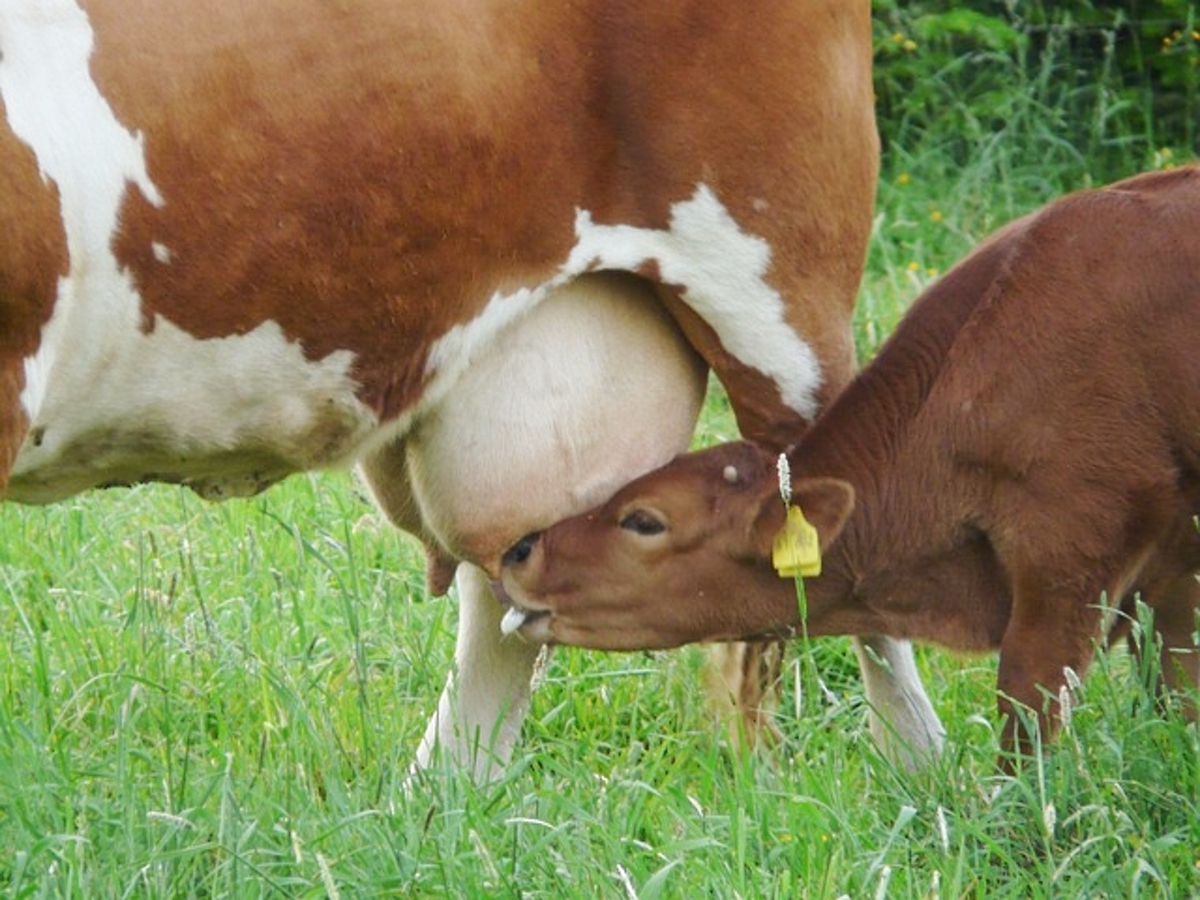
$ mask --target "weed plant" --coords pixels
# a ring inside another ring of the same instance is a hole
[[[958,659],[928,648],[918,657],[928,689],[948,730],[946,754],[929,771],[913,775],[896,770],[871,744],[854,658],[845,640],[816,640],[811,649],[825,689],[797,715],[800,659],[788,661],[779,748],[746,757],[731,753],[704,707],[700,650],[617,656],[564,650],[552,656],[513,766],[498,783],[480,787],[444,765],[405,785],[408,764],[450,665],[456,616],[454,600],[426,597],[418,549],[383,525],[347,475],[300,476],[256,499],[209,506],[180,488],[148,487],[89,495],[43,510],[0,507],[0,895],[16,898],[496,897],[1019,898],[1200,896],[1200,736],[1195,725],[1159,708],[1146,667],[1122,649],[1104,655],[1073,696],[1071,722],[1061,739],[1012,778],[995,770],[994,659]],[[1053,60],[1011,56],[1011,96],[988,95],[986,116],[970,95],[944,97],[954,117],[902,128],[889,145],[857,333],[866,359],[922,287],[996,225],[1088,180],[1094,148],[1057,141],[1063,100]],[[734,436],[727,405],[715,391],[700,432],[705,443]],[[1157,159],[1132,137],[1117,177],[1154,166]]]

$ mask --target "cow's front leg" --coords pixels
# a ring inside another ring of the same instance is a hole
[[[459,595],[460,616],[455,654],[455,665],[417,751],[416,769],[426,768],[441,755],[472,771],[480,782],[496,776],[508,764],[530,703],[532,675],[541,649],[515,635],[503,636],[499,625],[504,611],[495,597],[486,574],[473,564],[460,563],[455,580]]]
[[[452,572],[460,599],[455,664],[416,753],[414,772],[429,767],[439,753],[472,772],[481,782],[497,775],[509,761],[529,704],[531,678],[539,650],[515,636],[502,637],[500,626],[503,611],[483,570],[466,562],[456,564],[427,529],[412,494],[405,447],[401,439],[364,460],[359,470],[381,509],[394,525],[420,538],[426,547],[428,593],[439,596],[449,588]]]
[[[874,740],[887,757],[906,770],[915,771],[939,756],[943,745],[944,729],[926,694],[917,671],[911,642],[884,636],[868,636],[854,639],[853,644],[861,669],[869,708],[869,725]]]

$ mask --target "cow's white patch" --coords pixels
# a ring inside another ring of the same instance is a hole
[[[187,482],[212,499],[254,493],[294,471],[331,465],[353,456],[376,422],[354,397],[355,384],[348,374],[354,355],[342,350],[316,363],[307,360],[300,345],[289,341],[275,322],[267,322],[246,335],[199,341],[166,320],[158,319],[153,334],[113,333],[113,353],[99,389],[88,390],[79,381],[84,371],[61,363],[49,379],[51,388],[12,471],[9,496],[22,501],[48,502],[106,482],[124,483],[150,479]],[[79,345],[70,339],[61,345],[63,358],[71,358]]]
[[[711,190],[702,184],[690,200],[673,205],[669,230],[655,230],[595,224],[587,211],[579,212],[576,223],[578,241],[567,267],[624,268],[634,271],[651,260],[656,261],[664,283],[683,286],[682,299],[715,330],[725,349],[741,362],[764,373],[777,383],[784,402],[807,419],[817,414],[816,392],[821,382],[820,364],[811,348],[786,324],[783,299],[766,280],[771,260],[770,246],[762,238],[743,232]]]
[[[155,206],[165,202],[147,173],[141,138],[123,127],[93,81],[88,68],[94,37],[85,13],[71,0],[6,0],[0,8],[0,89],[10,128],[34,151],[42,176],[57,185],[69,256],[69,272],[60,282],[53,316],[44,328],[38,353],[26,361],[26,386],[20,398],[31,422],[30,434],[15,463],[8,493],[13,499],[52,500],[99,483],[151,477],[193,481],[212,494],[253,491],[293,469],[334,462],[346,455],[374,424],[374,417],[354,398],[350,352],[334,354],[314,364],[270,322],[243,336],[199,341],[160,318],[148,334],[141,330],[141,301],[128,275],[119,265],[111,247],[125,190],[137,189]],[[160,261],[171,258],[167,247],[151,248]]]
[[[55,318],[46,327],[39,357],[28,362],[22,402],[34,421],[45,399],[48,378],[54,370],[64,325],[73,318],[78,303],[100,290],[107,296],[125,293],[110,246],[120,202],[130,182],[153,203],[162,201],[146,172],[140,139],[122,127],[92,81],[88,66],[94,37],[85,14],[72,0],[25,0],[0,6],[0,89],[11,130],[33,149],[43,177],[54,182],[58,188],[71,268],[60,286]],[[137,307],[125,302],[122,310],[136,323]],[[92,354],[100,353],[103,341],[92,341]],[[108,319],[108,309],[97,311]]]
[[[725,349],[743,363],[767,375],[778,385],[783,401],[803,417],[815,417],[822,370],[813,350],[785,321],[783,298],[765,279],[771,263],[771,250],[765,239],[743,232],[709,187],[700,184],[692,198],[673,205],[668,229],[660,230],[621,225],[597,225],[587,210],[577,210],[575,227],[577,242],[557,275],[544,284],[510,294],[496,293],[478,317],[449,331],[433,347],[427,366],[432,379],[426,401],[437,402],[467,367],[477,352],[544,298],[549,291],[586,272],[610,269],[637,272],[649,263],[656,263],[663,282],[683,287],[682,299],[715,330]]]
[[[469,321],[451,328],[431,347],[425,367],[432,379],[423,394],[420,405],[422,409],[432,408],[442,401],[483,348],[488,347],[497,336],[520,319],[544,299],[553,288],[565,283],[570,279],[564,277],[555,279],[536,288],[520,290],[510,294],[498,292],[493,295],[480,315]]]

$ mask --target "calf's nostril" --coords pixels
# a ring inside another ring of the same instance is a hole
[[[505,552],[502,558],[503,565],[520,565],[527,561],[532,552],[534,546],[540,538],[540,532],[533,532],[523,537]]]

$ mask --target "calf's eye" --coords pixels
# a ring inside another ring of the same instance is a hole
[[[651,513],[644,510],[633,510],[624,516],[619,524],[622,529],[631,531],[642,536],[650,536],[660,534],[666,531],[666,525],[661,520]]]

